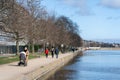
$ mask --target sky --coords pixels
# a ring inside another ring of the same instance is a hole
[[[49,14],[50,13],[54,12],[56,15],[60,16],[64,15],[64,16],[68,17],[74,22],[78,24],[80,32],[80,36],[85,40],[110,40],[108,39],[115,40],[120,40],[120,0],[43,0],[42,3],[43,7],[44,5]]]

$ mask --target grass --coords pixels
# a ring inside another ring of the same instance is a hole
[[[17,55],[13,56],[5,57],[0,57],[0,65],[9,63],[17,61],[19,61],[19,56]],[[40,56],[40,54],[38,54],[34,53],[36,54],[31,54],[29,55],[29,59],[31,59],[36,58]],[[41,56],[43,56],[42,54]]]
[[[12,56],[10,57],[0,57],[0,65],[3,64],[10,63],[16,61],[18,61],[20,59],[16,56]]]

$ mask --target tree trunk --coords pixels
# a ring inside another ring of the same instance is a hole
[[[20,54],[19,53],[19,42],[20,41],[16,40],[16,55]]]
[[[31,45],[32,47],[32,53],[33,55],[35,51],[34,50],[34,43],[33,40]]]
[[[19,35],[17,31],[16,33],[16,55],[20,54],[19,53]]]
[[[30,53],[31,51],[31,45],[29,41],[28,45],[28,49]]]

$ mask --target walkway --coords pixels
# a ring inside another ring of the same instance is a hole
[[[24,67],[25,66],[20,66],[16,65],[19,63],[17,62],[10,63],[8,64],[0,65],[0,80],[16,80],[20,77],[23,77],[27,74],[35,70],[36,69],[48,64],[56,60],[58,60],[56,58],[51,58],[51,57],[50,55],[47,59],[44,57],[34,59],[30,60],[29,59],[28,66]],[[67,53],[66,54],[62,54],[58,56],[60,57],[58,58],[59,59],[66,56],[71,55]]]

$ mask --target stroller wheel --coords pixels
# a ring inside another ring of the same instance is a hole
[[[19,62],[18,65],[19,66],[22,64]]]

